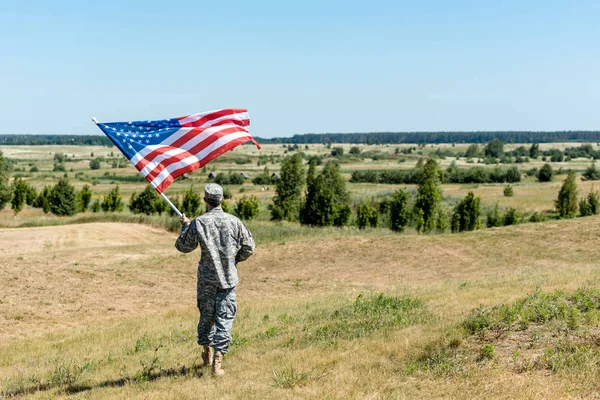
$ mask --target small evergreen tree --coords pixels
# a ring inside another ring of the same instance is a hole
[[[38,193],[36,189],[32,185],[28,184],[28,188],[26,198],[26,204],[30,206],[34,206],[33,205],[38,196]]]
[[[187,216],[191,218],[203,214],[201,207],[203,200],[198,193],[197,194],[192,185],[190,188],[184,193],[180,211]]]
[[[0,150],[0,210],[4,208],[7,203],[11,201],[12,195],[12,189],[9,183],[9,178],[10,166],[6,158],[4,157],[2,152]]]
[[[579,210],[581,216],[589,216],[598,214],[599,196],[597,192],[590,192],[587,197],[582,198],[579,202]]]
[[[600,170],[596,168],[596,165],[594,161],[583,173],[582,179],[587,181],[592,180],[600,180]]]
[[[27,196],[29,192],[29,184],[25,181],[18,177],[14,179],[14,180],[11,186],[13,194],[11,201],[11,208],[14,212],[16,216],[23,208],[27,200]]]
[[[273,204],[269,205],[272,220],[277,220],[298,221],[300,211],[302,204],[302,192],[305,181],[305,176],[304,169],[302,165],[302,155],[298,153],[285,159],[280,170],[280,179],[276,186]]]
[[[438,213],[442,198],[441,185],[441,172],[438,163],[432,158],[428,159],[423,168],[423,178],[418,188],[417,198],[415,204],[415,212],[417,215],[417,230],[422,233],[428,233],[433,231],[436,226]]]
[[[120,193],[119,185],[115,185],[117,186],[111,190],[108,195],[104,196],[103,201],[101,205],[103,211],[108,212],[119,212],[123,211],[124,206],[123,204],[122,197]]]
[[[366,203],[361,203],[357,209],[357,224],[360,229],[364,229],[368,226],[376,227],[378,223],[379,214],[377,209],[371,205]]]
[[[259,212],[260,208],[260,202],[257,196],[253,195],[249,197],[244,196],[237,201],[235,207],[234,212],[240,219],[245,220],[251,220],[257,216]]]
[[[91,210],[92,212],[96,213],[100,211],[101,209],[101,204],[99,199],[97,199],[92,203]]]
[[[493,210],[489,211],[487,215],[486,226],[489,227],[498,227],[503,225],[503,221],[500,215],[499,210],[498,204],[497,202]]]
[[[480,213],[480,198],[474,196],[473,192],[469,192],[467,196],[462,200],[459,203],[455,208],[452,217],[452,224],[451,229],[453,233],[468,231],[472,231],[481,228]]]
[[[410,219],[410,211],[408,205],[408,194],[402,190],[398,190],[394,192],[393,198],[389,206],[390,214],[391,228],[393,231],[402,232],[407,225]]]
[[[578,205],[577,202],[578,189],[575,180],[576,176],[574,172],[570,171],[568,175],[561,188],[558,195],[558,198],[555,203],[560,218],[573,218],[576,214]]]
[[[91,170],[97,170],[101,168],[101,163],[99,159],[98,158],[94,158],[96,159],[91,160],[89,165]],[[113,166],[116,167],[116,166],[117,165]]]
[[[79,212],[85,212],[87,209],[90,203],[93,193],[89,186],[90,185],[85,184],[82,189],[82,190],[77,193],[78,200]]]
[[[160,215],[166,208],[166,204],[151,185],[147,185],[142,193],[139,194],[133,193],[130,199],[129,206],[130,210],[135,214],[144,214],[149,215],[156,214]]]
[[[520,216],[519,215],[517,211],[513,208],[509,208],[505,213],[503,218],[503,222],[504,226],[515,225],[519,223]]]
[[[49,186],[45,186],[41,192],[38,195],[36,199],[32,205],[36,208],[40,208],[42,209],[44,213],[48,213],[50,210],[50,204],[51,192],[52,188]]]
[[[547,163],[543,165],[543,166],[538,172],[538,173],[537,177],[539,182],[549,182],[552,180],[553,176],[553,171],[552,167],[548,164]]]
[[[76,214],[78,210],[77,197],[74,187],[69,183],[68,178],[61,178],[51,190],[49,200],[49,210],[53,213],[60,216],[67,215],[72,215]]]
[[[510,197],[514,196],[514,190],[512,186],[511,185],[507,185],[506,187],[505,185],[503,192],[505,197]]]
[[[533,143],[530,148],[529,151],[530,158],[535,159],[537,159],[539,156],[539,144],[535,143]]]

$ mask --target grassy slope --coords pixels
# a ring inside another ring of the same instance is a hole
[[[600,217],[499,228],[460,235],[404,236],[376,230],[361,234],[315,230],[277,240],[265,227],[255,227],[265,237],[255,256],[239,268],[243,280],[238,289],[239,313],[234,330],[235,340],[225,364],[229,375],[215,380],[196,367],[200,351],[194,340],[196,316],[194,292],[196,254],[179,256],[171,246],[175,236],[152,227],[118,224],[94,224],[0,230],[0,362],[0,386],[6,395],[41,387],[30,398],[209,398],[355,398],[494,397],[498,398],[587,396],[595,392],[596,375],[552,374],[545,370],[516,371],[499,362],[480,364],[470,361],[448,369],[414,368],[425,354],[431,361],[431,347],[462,333],[458,327],[475,306],[513,302],[538,288],[572,290],[581,286],[598,286]],[[423,307],[390,312],[390,304],[404,296],[423,301]],[[368,303],[366,310],[357,307],[356,297],[363,291],[368,302],[371,292],[385,293],[388,303]]]

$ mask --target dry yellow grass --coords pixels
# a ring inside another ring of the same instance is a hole
[[[28,395],[32,398],[142,398],[153,399],[208,398],[271,399],[294,398],[546,398],[585,397],[597,394],[593,377],[580,378],[541,371],[518,373],[496,363],[480,366],[472,362],[459,372],[439,375],[430,371],[406,374],[406,365],[480,304],[490,305],[512,301],[540,287],[548,289],[599,285],[600,217],[515,226],[457,235],[424,236],[391,234],[383,231],[336,237],[319,234],[260,246],[254,257],[240,266],[241,283],[238,289],[239,315],[233,330],[237,340],[225,362],[229,374],[218,380],[192,369],[200,354],[195,342],[195,264],[199,254],[179,255],[172,246],[175,235],[144,226],[121,224],[94,224],[0,230],[0,384],[4,391],[30,386],[33,377],[64,377],[65,371],[78,365],[83,370],[70,390],[58,385]],[[428,322],[382,331],[330,345],[306,340],[315,311],[335,309],[354,299],[361,292],[374,291],[422,298],[431,316]],[[160,373],[149,381],[140,378],[154,356],[156,347]],[[299,383],[288,389],[277,386],[273,373],[294,375]]]

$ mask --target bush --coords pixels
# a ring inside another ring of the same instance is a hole
[[[589,216],[598,214],[599,210],[599,194],[596,192],[590,192],[587,197],[581,199],[579,203],[580,216]]]
[[[573,218],[576,214],[578,205],[577,202],[577,196],[578,192],[577,187],[575,180],[576,174],[571,171],[568,175],[559,192],[558,198],[555,203],[560,218]]]
[[[221,185],[225,185],[229,184],[234,185],[242,185],[244,182],[244,178],[241,174],[237,173],[231,173],[231,172],[227,174],[227,175],[223,173],[219,173],[215,178],[215,183],[217,183]]]
[[[91,211],[95,213],[99,212],[101,208],[101,204],[99,199],[96,199],[93,203],[91,207]]]
[[[223,195],[224,199],[231,199],[233,196],[232,192],[230,188],[226,187],[227,188],[223,188]]]
[[[49,198],[49,210],[53,213],[61,216],[66,215],[68,216],[76,214],[78,210],[77,196],[76,195],[75,188],[69,183],[68,178],[61,178],[55,186],[51,190]]]
[[[417,227],[418,232],[427,233],[433,231],[437,223],[436,219],[438,215],[438,209],[440,206],[442,197],[441,188],[441,171],[436,160],[429,158],[423,168],[423,179],[419,185],[418,192],[415,204],[415,212],[418,216]]]
[[[346,182],[340,172],[339,165],[333,161],[329,161],[321,173],[322,174],[316,175],[315,170],[315,162],[311,160],[307,177],[307,189],[306,200],[301,210],[301,223],[310,225],[323,226],[342,226],[347,225],[351,217],[352,211],[349,205],[350,201],[350,195],[346,188]]]
[[[67,159],[67,158],[66,154],[60,153],[55,153],[53,158],[55,164],[59,164],[64,163]]]
[[[467,196],[462,200],[459,203],[456,207],[452,216],[452,222],[451,229],[453,233],[467,231],[472,231],[481,227],[480,214],[480,198],[474,196],[473,192],[469,192]]]
[[[189,189],[184,193],[180,211],[187,216],[191,218],[202,214],[204,210],[201,210],[201,205],[203,204],[203,200],[198,193],[195,192],[192,185]]]
[[[260,206],[260,202],[257,196],[253,195],[249,197],[244,196],[237,201],[235,207],[234,212],[240,219],[245,220],[251,220],[257,216],[259,212]]]
[[[584,172],[582,178],[584,180],[600,180],[600,170],[597,169],[595,163],[592,163]]]
[[[544,166],[538,171],[537,176],[539,182],[550,182],[552,179],[553,175],[553,171],[552,167],[548,164],[544,164]]]
[[[514,196],[514,191],[512,186],[511,185],[507,185],[506,187],[505,185],[503,192],[505,197],[510,197]]]
[[[34,165],[34,167],[33,165],[30,169],[30,173],[32,173],[39,172],[39,171],[38,167]]]
[[[354,146],[350,148],[349,154],[357,156],[358,154],[359,156],[361,152],[359,147],[355,146]],[[398,150],[399,149],[396,149],[396,155]]]
[[[89,165],[90,169],[95,170],[97,170],[101,168],[101,163],[99,159],[97,158],[92,160],[91,160]]]
[[[157,214],[159,215],[166,210],[167,205],[165,201],[158,195],[156,191],[151,185],[147,185],[142,193],[138,195],[134,192],[130,198],[129,209],[135,214],[144,214],[148,215]]]
[[[537,159],[539,156],[539,144],[535,143],[533,143],[530,148],[529,150],[529,154],[530,158],[535,159]]]
[[[361,203],[357,209],[357,224],[359,229],[363,229],[367,227],[367,226],[376,227],[378,223],[379,215],[378,210],[374,207],[372,205],[368,204]]]
[[[530,216],[529,221],[529,222],[533,223],[542,222],[546,221],[546,217],[542,214],[535,212]]]
[[[486,145],[484,153],[486,157],[501,158],[504,154],[503,148],[504,144],[501,140],[497,139],[494,139],[489,142]]]
[[[334,147],[331,151],[331,155],[334,157],[339,157],[343,156],[344,152],[344,151],[343,147]]]
[[[44,213],[48,213],[50,210],[50,204],[51,192],[52,188],[49,186],[45,186],[43,190],[39,193],[33,204],[34,208],[40,208],[42,209]]]
[[[77,193],[78,200],[79,212],[85,212],[87,209],[90,203],[93,194],[91,189],[90,188],[87,184],[83,186],[82,190]]]
[[[275,195],[273,198],[273,204],[269,205],[272,220],[277,220],[298,221],[300,210],[302,206],[302,192],[305,182],[305,173],[302,164],[302,157],[299,153],[285,159],[280,170],[280,179],[276,186]]]
[[[21,178],[17,177],[13,182],[11,186],[13,194],[11,201],[11,207],[15,215],[19,213],[27,202],[28,193],[30,192],[30,186],[27,182],[22,180]]]
[[[394,192],[393,198],[389,206],[390,213],[391,229],[397,232],[402,232],[407,225],[410,219],[410,210],[408,206],[408,194],[402,190],[398,190]]]
[[[519,223],[520,216],[519,215],[517,211],[513,208],[509,208],[505,213],[503,218],[503,222],[504,226],[515,225]]]
[[[104,196],[103,201],[101,205],[103,211],[108,212],[119,212],[123,211],[124,206],[122,201],[122,197],[119,189],[119,185],[115,185],[117,186],[111,190],[108,195]]]
[[[66,172],[66,169],[64,164],[60,163],[58,164],[54,164],[53,171],[54,172]]]

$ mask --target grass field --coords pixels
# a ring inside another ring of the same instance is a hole
[[[16,216],[8,207],[0,211],[0,398],[63,399],[195,399],[199,398],[280,399],[515,398],[577,398],[600,397],[597,383],[600,377],[600,216],[533,223],[461,234],[417,235],[413,231],[398,235],[387,229],[317,228],[268,221],[266,205],[274,192],[246,182],[243,186],[230,186],[234,201],[242,195],[255,194],[261,198],[262,215],[248,224],[257,242],[256,254],[239,266],[238,309],[231,351],[223,363],[228,375],[216,379],[200,367],[200,350],[194,340],[198,313],[195,300],[196,264],[200,254],[179,254],[173,246],[178,222],[171,217],[86,212],[70,217],[58,217],[27,207]],[[115,149],[96,147],[13,146],[0,148],[7,157],[18,160],[13,167],[38,189],[55,182],[65,173],[52,171],[55,152],[67,154],[66,174],[77,188],[89,183],[98,199],[119,183],[126,202],[133,192],[143,190],[145,183],[122,180],[138,175],[133,167],[111,168]],[[515,207],[522,213],[551,211],[564,175],[551,183],[538,183],[529,177],[514,186],[514,197],[503,197],[503,185],[443,185],[446,201],[451,203],[471,190],[488,206]],[[265,168],[256,164],[258,154],[284,156],[285,147],[269,144],[259,153],[252,147],[241,148],[213,164],[217,172],[246,171],[252,176]],[[355,169],[413,168],[419,155],[398,160],[351,160],[341,166],[347,177]],[[354,202],[392,193],[398,185],[349,183]],[[194,172],[188,180],[175,182],[166,192],[173,197],[191,186],[202,188],[210,169]],[[99,170],[89,170],[90,153],[107,158]],[[392,154],[397,146],[361,146],[361,149]],[[573,160],[562,167],[583,170],[590,160]],[[580,195],[599,188],[591,182],[578,182]],[[324,146],[310,145],[306,152],[320,156],[329,151]],[[543,163],[536,161],[518,165],[524,170]],[[280,166],[277,157],[267,168],[277,172]],[[451,145],[427,146],[424,152]],[[573,144],[551,144],[562,149]],[[251,163],[238,164],[248,156]],[[39,172],[27,172],[35,165]]]

